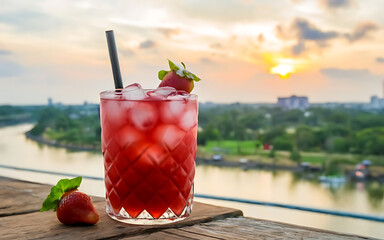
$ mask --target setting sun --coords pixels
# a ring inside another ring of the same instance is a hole
[[[271,68],[270,71],[271,74],[276,74],[280,75],[281,78],[289,78],[290,74],[295,72],[295,64],[294,59],[277,59],[277,65]]]
[[[294,70],[292,65],[284,64],[282,63],[278,65],[270,70],[270,73],[274,74],[278,74],[283,78],[288,78],[290,73],[294,72],[292,71]]]

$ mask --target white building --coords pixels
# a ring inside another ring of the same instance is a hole
[[[370,102],[370,108],[375,109],[379,109],[384,108],[384,98],[380,98],[377,96],[372,96]]]
[[[379,109],[384,108],[384,79],[383,82],[383,98],[381,98],[375,95],[371,97],[370,104],[369,108],[374,109]]]
[[[281,97],[278,98],[278,106],[279,106],[286,110],[297,109],[304,110],[308,108],[309,108],[310,104],[309,105],[308,97],[301,96],[301,97],[293,95],[292,96],[287,98]]]

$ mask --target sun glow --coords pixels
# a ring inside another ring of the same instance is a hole
[[[288,78],[290,73],[292,73],[294,69],[293,70],[293,66],[285,64],[280,64],[275,67],[271,68],[270,73],[274,74],[278,74],[283,78]]]
[[[295,63],[294,59],[277,59],[276,61],[278,64],[270,69],[270,73],[272,74],[276,74],[280,75],[281,78],[289,78],[290,74],[295,72]]]

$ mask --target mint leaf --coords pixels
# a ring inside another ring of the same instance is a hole
[[[164,80],[163,79],[168,72],[164,70],[162,70],[158,72],[158,77],[160,80]]]
[[[55,211],[59,202],[61,198],[64,193],[71,190],[76,189],[79,187],[82,180],[82,177],[75,177],[77,178],[69,179],[63,179],[59,180],[57,184],[51,188],[51,192],[50,193],[45,200],[42,205],[42,207],[40,210],[41,212],[46,211],[52,209]]]
[[[59,181],[56,186],[61,189],[63,193],[64,193],[71,190],[76,189],[80,186],[82,179],[82,177],[75,177],[77,178],[69,179],[63,179],[59,180]]]

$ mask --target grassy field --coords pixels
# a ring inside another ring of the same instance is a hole
[[[204,147],[205,151],[208,152],[220,154],[239,155],[247,155],[256,154],[256,153],[258,149],[256,147],[258,143],[257,141],[236,141],[227,140],[223,141],[208,141],[206,145]]]
[[[237,161],[241,158],[246,158],[251,161],[258,161],[270,163],[273,162],[279,164],[293,165],[297,163],[289,159],[290,153],[289,151],[276,151],[275,158],[270,158],[269,155],[270,151],[262,149],[262,146],[256,141],[244,141],[238,142],[225,140],[227,141],[210,141],[204,146],[200,146],[198,154],[200,157],[207,158],[211,158],[213,154],[220,154],[224,155],[226,160],[231,161]],[[349,154],[332,154],[324,152],[300,152],[301,158],[301,162],[308,162],[312,165],[322,166],[324,164],[330,161],[336,160],[340,162],[344,162],[352,168],[364,159],[369,159],[373,165],[384,169],[384,157],[380,156],[364,156]]]

